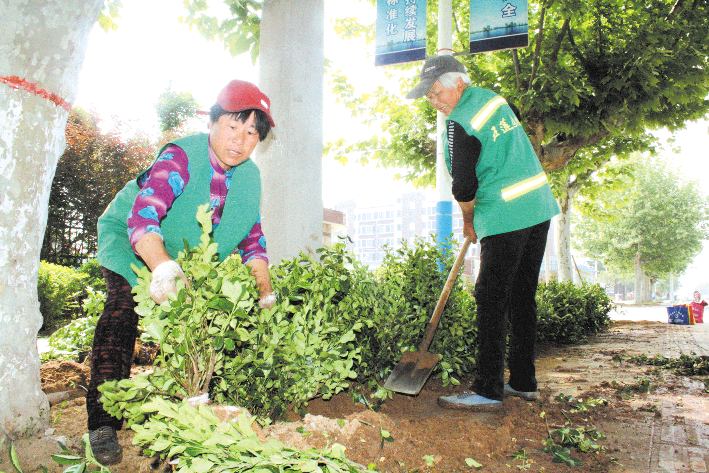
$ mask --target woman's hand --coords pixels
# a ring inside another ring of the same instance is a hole
[[[189,283],[180,266],[173,260],[167,260],[157,265],[152,272],[152,278],[150,286],[150,294],[152,299],[158,304],[167,300],[171,295],[175,295],[177,291],[176,283],[178,278],[183,280],[187,287]]]
[[[252,276],[254,277],[259,294],[259,307],[266,309],[273,307],[276,302],[276,296],[271,285],[270,274],[267,261],[259,258],[255,258],[246,263],[246,264],[250,269]]]

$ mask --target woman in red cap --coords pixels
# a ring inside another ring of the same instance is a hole
[[[218,244],[221,260],[233,253],[239,253],[256,280],[261,308],[270,308],[275,302],[269,274],[265,240],[260,223],[260,207],[261,187],[259,170],[250,157],[258,142],[264,140],[275,125],[271,115],[269,98],[253,84],[234,79],[221,91],[210,111],[209,132],[189,136],[169,143],[161,149],[153,165],[126,185],[116,196],[98,221],[98,260],[107,283],[107,298],[104,311],[97,324],[92,352],[91,379],[87,396],[88,425],[92,450],[102,464],[113,464],[121,461],[122,453],[116,434],[123,422],[105,412],[99,401],[97,387],[105,381],[129,377],[138,320],[131,290],[138,282],[130,264],[145,265],[152,271],[150,294],[157,304],[176,294],[176,280],[186,278],[175,258],[186,240],[193,247],[199,243],[201,229],[195,217],[198,207],[208,202],[212,210],[213,238]]]

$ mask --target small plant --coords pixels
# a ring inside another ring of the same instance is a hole
[[[380,449],[382,449],[384,445],[384,442],[392,442],[395,440],[394,439],[389,431],[384,429],[380,428]]]
[[[572,448],[579,452],[586,453],[591,453],[600,451],[604,448],[597,441],[605,438],[604,434],[598,431],[594,428],[588,428],[584,426],[571,426],[568,422],[562,427],[551,429],[548,424],[545,411],[540,414],[547,424],[548,437],[543,442],[545,452],[550,453],[554,462],[562,463],[571,466],[579,466],[583,463],[578,459],[572,456]]]
[[[682,354],[676,358],[670,358],[660,355],[656,355],[649,357],[644,354],[628,357],[628,361],[640,365],[647,365],[658,366],[669,369],[673,369],[678,374],[688,376],[698,376],[709,375],[709,356],[705,355],[698,355],[691,353],[690,355]]]
[[[161,459],[175,461],[177,471],[184,472],[210,471],[217,466],[220,471],[289,471],[294,472],[353,473],[367,471],[364,467],[347,459],[344,454],[345,448],[338,443],[324,449],[298,450],[288,447],[276,440],[260,441],[253,428],[254,417],[244,413],[230,422],[221,422],[208,405],[194,407],[185,402],[177,403],[161,399],[155,399],[143,405],[142,410],[150,418],[144,424],[131,426],[136,433],[132,441],[143,448],[147,455],[158,455]]]
[[[529,458],[527,453],[525,449],[520,449],[512,455],[513,459],[520,462],[520,464],[516,465],[516,468],[523,471],[526,471],[531,469],[532,462]]]
[[[651,384],[650,379],[644,377],[638,378],[634,384],[625,384],[614,381],[610,384],[615,389],[617,394],[620,398],[625,400],[629,399],[638,393],[643,394],[651,392]]]
[[[92,451],[89,440],[89,434],[85,433],[82,437],[82,442],[84,446],[84,456],[75,454],[64,445],[60,443],[62,453],[52,455],[52,459],[57,463],[66,467],[62,473],[111,473],[110,469],[100,463],[95,457]]]
[[[585,398],[587,399],[580,398],[576,399],[572,396],[561,393],[554,398],[559,402],[564,403],[569,405],[571,413],[586,413],[599,406],[607,406],[609,401],[604,398]]]

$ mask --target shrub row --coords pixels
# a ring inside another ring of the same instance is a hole
[[[327,398],[349,387],[352,382],[375,389],[387,376],[404,351],[416,349],[452,264],[454,251],[443,255],[432,239],[420,239],[388,251],[381,267],[374,273],[358,262],[342,243],[318,250],[316,255],[302,254],[272,267],[273,285],[279,295],[275,308],[261,311],[256,303],[257,291],[248,269],[234,256],[219,264],[215,259],[217,248],[210,238],[211,224],[207,212],[197,215],[205,230],[200,245],[180,254],[178,260],[191,281],[190,287],[181,287],[176,298],[157,306],[149,297],[150,272],[143,268],[135,291],[146,339],[162,346],[155,364],[175,382],[168,397],[191,397],[209,390],[211,398],[221,403],[240,405],[263,418],[279,418],[289,405],[298,409],[317,396]],[[553,283],[539,287],[539,340],[560,343],[575,343],[607,326],[611,302],[600,287]],[[435,372],[445,384],[457,384],[462,376],[470,374],[475,364],[475,304],[469,284],[458,277],[431,348],[443,357]]]

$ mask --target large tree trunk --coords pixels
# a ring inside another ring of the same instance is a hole
[[[0,111],[0,259],[0,391],[0,433],[13,437],[32,434],[47,424],[49,405],[40,385],[38,354],[36,344],[37,333],[42,323],[37,294],[37,277],[41,245],[46,225],[49,194],[57,162],[65,147],[64,134],[69,105],[74,99],[77,88],[77,76],[84,56],[86,39],[102,7],[103,0],[8,0],[0,3]]]
[[[557,223],[558,281],[573,281],[573,276],[571,252],[571,238],[570,231],[572,202],[574,191],[571,187],[567,187],[559,202],[561,210]]]
[[[322,137],[324,54],[324,0],[264,0],[260,37],[260,85],[272,101],[273,116],[276,123],[273,139],[268,140],[266,149],[259,151],[257,159],[263,175],[263,225],[268,244],[268,251],[272,262],[291,257],[304,250],[313,251],[322,246],[323,221],[322,186]]]

